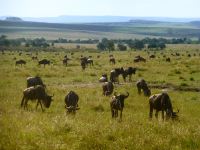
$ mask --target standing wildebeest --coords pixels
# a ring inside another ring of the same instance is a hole
[[[50,65],[50,61],[46,59],[44,59],[40,61],[39,60],[38,65],[44,65],[45,68],[45,65],[48,65],[46,64]]]
[[[68,62],[70,59],[66,57],[66,58],[63,59],[63,65],[67,66],[68,64]]]
[[[81,57],[80,61],[81,59],[81,64],[82,70],[85,70],[87,63],[87,58],[85,57]]]
[[[172,60],[169,58],[170,57],[166,58],[166,62],[170,62]]]
[[[107,74],[103,74],[101,78],[100,77],[99,82],[108,82],[108,79]]]
[[[115,58],[113,58],[113,57],[109,59],[110,64],[115,64],[116,63]]]
[[[65,108],[66,108],[68,113],[72,112],[75,113],[76,111],[77,110],[81,108],[78,108],[78,104],[79,96],[73,91],[71,91],[66,95],[65,100]]]
[[[145,96],[150,96],[151,94],[151,92],[147,85],[146,81],[143,79],[141,79],[137,81],[136,84],[138,90],[138,94],[141,94],[141,90],[143,90]]]
[[[36,108],[36,110],[39,104],[40,104],[42,111],[44,111],[42,105],[43,103],[45,107],[48,108],[49,108],[51,103],[52,99],[53,96],[46,95],[48,94],[45,92],[45,88],[43,86],[39,85],[36,85],[38,86],[26,88],[23,92],[23,97],[21,103],[21,107],[25,106],[24,107],[25,110],[25,108],[28,109],[27,106],[28,101],[31,100],[33,101],[37,99],[37,103]]]
[[[176,112],[173,112],[173,108],[171,102],[171,101],[168,94],[166,93],[159,93],[161,94],[157,94],[150,96],[149,100],[150,110],[149,115],[150,119],[152,118],[153,110],[154,109],[156,110],[155,117],[158,118],[158,112],[161,111],[162,111],[162,118],[164,121],[164,110],[166,113],[166,119],[172,118],[173,119],[177,117],[178,117],[177,114],[180,111]]]
[[[41,78],[37,76],[35,77],[28,77],[27,80],[27,88],[33,86],[40,85],[44,87],[46,87]]]
[[[134,59],[134,62],[143,62],[141,61],[146,62],[146,59],[140,56],[136,56]]]
[[[93,60],[90,58],[88,58],[86,62],[87,65],[90,64],[90,66],[93,66]]]
[[[129,81],[131,81],[132,75],[133,74],[137,73],[136,72],[136,68],[131,67],[127,67],[129,68],[125,69],[123,75],[122,73],[124,81],[126,82],[126,77],[129,76]]]
[[[120,112],[120,120],[122,120],[122,113],[124,106],[124,101],[127,97],[128,99],[129,94],[127,91],[127,95],[119,94],[121,95],[114,95],[111,100],[110,103],[111,112],[112,118],[114,118],[118,117],[118,109]]]
[[[32,60],[38,60],[37,56],[32,56]]]
[[[110,75],[110,80],[111,82],[115,82],[119,83],[119,79],[118,78],[121,73],[123,75],[124,74],[124,70],[122,66],[121,68],[116,68],[113,70],[111,70]]]
[[[112,82],[105,82],[102,86],[103,91],[103,95],[107,96],[112,94],[114,87]]]
[[[26,61],[25,61],[21,59],[17,61],[16,61],[15,65],[21,65],[21,66],[26,64]]]

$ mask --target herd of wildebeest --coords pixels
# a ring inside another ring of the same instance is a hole
[[[157,94],[151,95],[151,91],[147,83],[144,79],[140,79],[136,82],[136,86],[138,90],[138,94],[141,94],[142,91],[145,96],[149,97],[149,109],[150,107],[149,115],[150,119],[152,118],[153,110],[156,110],[155,117],[158,118],[158,112],[161,111],[162,113],[162,119],[166,118],[167,119],[172,118],[173,120],[178,118],[177,112],[174,112],[172,104],[169,95],[165,92]],[[40,105],[43,112],[43,106],[49,109],[53,96],[48,95],[46,92],[46,86],[42,81],[41,77],[37,76],[35,77],[27,77],[27,88],[23,92],[23,97],[21,103],[21,107],[28,110],[27,106],[28,100],[37,100],[36,109]],[[120,67],[122,68],[115,68],[109,72],[110,77],[109,79],[107,73],[103,74],[99,79],[99,81],[102,85],[103,96],[110,96],[114,90],[115,84],[119,84],[119,76],[122,75],[125,83],[128,76],[130,82],[132,75],[136,73],[137,68],[131,67],[126,68]],[[124,100],[129,97],[129,93],[123,94],[118,94],[114,92],[113,96],[111,96],[110,105],[111,113],[112,117],[114,118],[118,117],[118,111],[120,111],[120,121],[122,118],[122,112],[124,108]],[[65,97],[64,102],[65,102],[65,106],[67,113],[71,113],[75,114],[76,110],[80,109],[78,104],[79,98],[78,94],[74,91],[70,91]],[[82,66],[82,71],[86,69],[88,65],[93,66],[93,61],[92,56],[84,57],[81,54],[80,63],[81,68]],[[140,56],[136,56],[132,61],[136,63],[141,62],[146,62],[146,59]],[[50,65],[50,61],[46,59],[42,59],[44,60],[38,61],[38,65]],[[116,61],[113,55],[109,55],[109,60],[110,64],[115,65]],[[63,61],[63,65],[68,65],[69,58],[65,54]],[[23,65],[27,62],[21,59],[22,60],[16,60],[16,65]],[[162,52],[161,54],[166,62],[170,62],[170,57],[166,57]],[[152,59],[156,57],[156,54],[150,55],[149,53],[149,59]],[[173,56],[179,56],[182,54],[175,52],[177,53],[170,54]],[[38,60],[37,56],[31,56],[33,60]],[[186,52],[187,57],[191,57],[191,54]],[[100,58],[100,55],[97,55],[97,58]],[[166,114],[164,118],[164,113]],[[70,54],[73,55],[73,53]],[[193,55],[196,56],[196,54]]]

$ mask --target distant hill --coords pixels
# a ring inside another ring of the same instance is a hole
[[[17,17],[6,17],[5,21],[20,22],[23,21],[21,18]]]
[[[200,28],[200,21],[193,21],[189,23],[192,25]]]

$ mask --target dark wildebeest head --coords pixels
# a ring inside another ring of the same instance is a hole
[[[72,113],[71,112],[75,113],[76,111],[77,110],[81,108],[78,108],[78,106],[79,96],[73,91],[71,91],[66,95],[65,100],[65,108],[66,108],[68,113]]]
[[[107,96],[112,94],[114,87],[112,82],[105,82],[102,86],[103,91],[103,95]]]
[[[44,87],[46,87],[46,85],[45,85],[40,77],[36,76],[37,77],[28,77],[27,80],[27,88],[32,86],[41,85]]]
[[[138,94],[141,94],[141,91],[142,89],[145,96],[150,96],[151,94],[151,92],[145,80],[143,79],[141,79],[137,81],[136,84],[138,90]]]
[[[126,68],[122,74],[124,81],[126,81],[126,77],[129,76],[129,81],[131,81],[132,75],[133,74],[135,74],[137,69],[132,67],[128,67],[127,70]]]
[[[21,60],[16,61],[15,65],[21,65],[21,66],[26,64],[26,61],[25,61],[21,59]]]
[[[120,120],[122,120],[122,113],[124,106],[124,101],[127,97],[128,99],[129,94],[127,91],[127,95],[122,94],[116,95],[116,92],[114,95],[111,99],[110,104],[112,118],[114,118],[118,117],[118,109],[120,112]]]
[[[27,104],[29,100],[33,100],[31,101],[37,100],[37,101],[36,110],[38,106],[39,103],[43,112],[44,111],[42,105],[42,104],[47,108],[49,108],[52,101],[52,97],[54,96],[50,96],[45,92],[45,88],[44,87],[40,85],[36,85],[35,87],[31,86],[33,87],[26,88],[23,92],[23,97],[21,103],[21,107],[24,107],[24,109],[26,108],[27,110]]]
[[[152,118],[153,110],[155,109],[156,111],[155,115],[157,119],[158,117],[158,112],[161,111],[162,111],[162,118],[164,121],[164,112],[166,112],[166,119],[172,118],[173,119],[174,119],[178,117],[177,113],[179,112],[174,112],[173,109],[171,101],[169,95],[166,93],[159,93],[161,94],[157,94],[150,96],[149,100],[150,110],[149,117]]]

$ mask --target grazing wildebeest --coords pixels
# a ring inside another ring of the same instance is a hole
[[[166,120],[170,118],[174,119],[178,117],[177,114],[180,111],[176,112],[173,112],[173,109],[171,101],[169,95],[166,93],[159,93],[161,94],[157,94],[150,96],[149,100],[150,110],[149,115],[150,119],[152,118],[153,110],[154,109],[156,110],[155,117],[158,118],[158,112],[161,111],[162,111],[162,118],[164,121],[164,110],[166,113]]]
[[[103,95],[107,96],[112,94],[114,87],[112,83],[113,82],[105,82],[102,86],[103,91]]]
[[[39,60],[38,65],[44,65],[45,68],[45,65],[48,65],[46,64],[50,65],[50,61],[46,59],[44,59],[40,61]]]
[[[156,56],[152,54],[152,55],[149,56],[149,58],[155,58]]]
[[[113,58],[113,57],[109,59],[110,64],[115,64],[116,63],[115,58]]]
[[[145,96],[150,96],[151,94],[151,93],[150,89],[149,89],[147,84],[145,80],[143,79],[141,79],[137,81],[136,84],[138,90],[138,94],[141,94],[141,91],[142,89]]]
[[[38,60],[37,56],[32,56],[32,60]]]
[[[83,70],[85,70],[87,63],[87,58],[85,57],[81,57],[80,61],[81,59],[81,66]]]
[[[31,86],[33,87],[26,88],[23,92],[23,97],[21,103],[21,107],[24,107],[25,110],[25,108],[28,109],[27,106],[28,101],[30,100],[35,101],[33,100],[37,100],[37,101],[36,110],[39,104],[40,104],[42,111],[44,111],[43,106],[42,108],[42,104],[47,108],[49,108],[51,103],[52,99],[53,96],[46,95],[48,94],[45,92],[45,88],[44,87],[40,85],[36,85],[35,87]]]
[[[120,120],[122,120],[122,114],[124,106],[124,101],[127,97],[128,99],[129,94],[127,91],[127,95],[122,94],[118,95],[114,94],[115,95],[111,98],[110,105],[112,118],[114,118],[118,117],[118,109],[120,112]]]
[[[108,82],[108,79],[107,74],[103,74],[101,78],[100,77],[99,82]]]
[[[77,110],[81,108],[78,108],[78,104],[79,96],[73,91],[71,91],[66,95],[65,100],[65,108],[66,108],[68,113],[72,113],[70,112],[76,113],[76,109]]]
[[[27,88],[33,86],[40,85],[44,87],[46,87],[46,85],[45,85],[40,77],[36,76],[37,77],[28,77],[27,80]]]
[[[97,58],[100,58],[100,55],[97,55]]]
[[[111,70],[110,75],[110,80],[111,82],[115,82],[119,83],[119,79],[118,78],[120,74],[123,75],[124,74],[124,70],[122,66],[121,68],[116,68],[113,70]]]
[[[26,61],[25,61],[21,59],[21,60],[16,61],[15,65],[21,65],[21,66],[26,64]]]
[[[90,66],[93,66],[93,60],[90,58],[88,58],[86,62],[87,65],[90,64]]]
[[[166,62],[170,62],[172,60],[169,58],[170,57],[166,58]]]
[[[134,62],[146,62],[146,59],[140,56],[136,56],[134,59]]]
[[[67,66],[68,64],[68,62],[70,59],[66,57],[66,58],[63,59],[63,65]]]
[[[124,73],[122,75],[125,82],[126,82],[126,77],[129,76],[129,81],[131,81],[132,75],[133,74],[137,73],[136,72],[136,68],[130,67],[126,68],[128,69],[124,69]]]
[[[189,57],[191,57],[191,54],[186,55]]]

